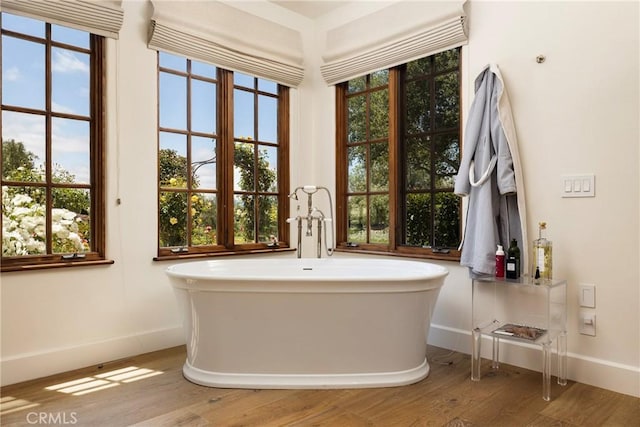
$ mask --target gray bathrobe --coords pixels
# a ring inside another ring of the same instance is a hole
[[[521,252],[521,270],[523,274],[528,272],[528,245],[524,190],[516,136],[509,100],[505,90],[504,82],[497,65],[491,64],[480,73],[475,82],[475,97],[470,110],[464,136],[463,155],[455,183],[454,192],[461,196],[468,196],[467,214],[461,247],[461,265],[469,267],[471,277],[476,278],[493,275],[495,271],[495,253],[498,245],[502,245],[506,251],[512,238],[516,239]]]

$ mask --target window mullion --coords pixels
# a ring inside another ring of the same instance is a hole
[[[430,163],[430,186],[429,190],[430,198],[430,218],[431,234],[429,244],[433,247],[435,247],[435,236],[436,232],[435,228],[436,206],[436,167],[436,156],[435,141],[436,119],[436,74],[433,70],[429,77],[430,103],[430,110],[432,113],[430,119],[430,127],[431,131],[429,135]],[[435,70],[436,65],[434,56],[430,59],[431,65],[431,69]]]
[[[346,97],[347,87],[347,83],[336,85],[336,124],[335,129],[336,133],[335,137],[336,141],[336,222],[336,243],[347,242],[347,202],[348,162],[347,155],[348,151],[347,144],[348,109]]]
[[[104,64],[105,60],[103,44],[99,42],[99,37],[91,34],[90,39],[91,70],[90,85],[91,100],[90,113],[90,154],[91,176],[90,180],[92,189],[90,205],[94,216],[91,222],[91,230],[92,240],[91,251],[97,251],[100,256],[105,256],[104,250],[106,238],[105,231],[105,207],[104,162],[105,157],[104,144],[99,144],[98,141],[104,141],[105,129],[101,112],[104,108],[104,92],[101,82],[104,78]]]
[[[187,206],[186,237],[186,247],[192,247],[192,225],[193,221],[192,214],[192,203],[191,196],[193,192],[192,153],[192,111],[191,94],[192,85],[191,60],[187,60],[186,95],[186,118],[187,136],[186,141],[187,147],[186,151],[187,175],[187,185],[186,192]]]
[[[365,209],[366,207],[365,241],[368,245],[370,242],[370,237],[371,213],[370,206],[371,208],[370,200],[371,184],[370,180],[371,172],[371,121],[370,123],[371,115],[371,76],[367,74],[366,83],[365,108],[365,139],[366,143],[365,145],[366,149],[365,154]]]
[[[52,178],[53,171],[52,166],[52,106],[52,70],[51,61],[52,57],[51,28],[51,24],[47,23],[45,26],[45,124],[45,171],[46,195],[45,210],[46,211],[45,226],[45,241],[47,254],[53,254],[53,240],[52,211],[53,201]]]
[[[389,157],[388,163],[389,175],[388,191],[389,199],[389,243],[390,249],[395,250],[398,244],[396,233],[398,229],[396,225],[400,223],[398,216],[401,211],[399,200],[400,199],[399,174],[402,169],[400,166],[399,133],[401,128],[400,103],[400,69],[397,67],[389,70],[389,80],[388,84],[389,100],[389,124],[388,135]]]
[[[289,147],[288,143],[289,139],[289,90],[286,86],[279,85],[278,94],[278,124],[277,122],[278,148],[278,197],[280,210],[278,227],[279,233],[278,240],[284,242],[289,242],[289,225],[286,221],[289,216],[289,208],[290,204],[288,196],[290,188],[289,173],[285,173],[289,167]]]
[[[220,70],[220,77],[219,98],[218,96],[220,115],[220,148],[221,160],[219,170],[220,181],[219,192],[220,208],[218,214],[218,220],[222,227],[218,227],[219,239],[219,243],[223,244],[227,249],[233,249],[234,245],[234,192],[233,177],[234,155],[234,138],[233,131],[234,127],[233,116],[233,75],[231,72]]]
[[[258,78],[254,78],[254,86],[253,90],[254,102],[253,104],[254,112],[253,116],[254,120],[253,130],[254,128],[253,145],[254,143],[253,152],[254,158],[253,163],[254,173],[253,171],[254,179],[254,201],[253,205],[254,225],[254,243],[259,243],[259,223],[260,219],[259,212],[260,212],[259,205],[259,170],[258,166],[259,158],[259,146],[258,142],[260,137],[259,132],[259,116],[258,118],[259,111],[258,104],[259,100],[258,91]]]

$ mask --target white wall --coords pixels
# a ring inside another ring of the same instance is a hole
[[[501,69],[511,101],[519,142],[528,205],[529,237],[536,238],[538,221],[548,222],[547,235],[554,243],[554,276],[568,280],[568,378],[640,397],[640,317],[639,142],[640,93],[639,44],[639,10],[637,2],[496,2],[472,1],[466,4],[469,26],[469,43],[463,49],[463,114],[468,111],[473,95],[473,81],[486,64],[496,62]],[[452,271],[440,295],[430,335],[430,344],[470,352],[471,285],[467,272],[456,263],[442,263]],[[580,283],[595,284],[597,335],[593,337],[578,334],[578,287]],[[596,198],[562,199],[562,174],[594,173],[596,178]],[[505,345],[500,354],[506,362],[541,371],[541,353],[525,348]],[[318,134],[318,152],[333,153],[332,120]],[[346,15],[353,16],[351,9],[340,11],[340,16],[324,16],[319,22],[320,33],[340,24]],[[332,99],[333,88],[325,88],[321,96],[325,100]],[[334,170],[326,170],[318,179],[329,179]],[[547,60],[539,65],[535,59],[541,53]],[[318,35],[318,49],[322,48],[322,35]]]
[[[125,0],[123,4],[125,15],[118,41],[107,40],[108,87],[107,184],[107,257],[116,262],[111,266],[67,268],[28,272],[3,273],[1,277],[1,380],[4,385],[178,345],[184,343],[180,316],[171,286],[163,270],[172,262],[155,262],[157,239],[157,65],[156,52],[146,47],[152,7],[149,1]],[[292,141],[292,165],[313,164],[312,132],[315,124],[312,113],[315,109],[312,93],[316,78],[310,71],[299,89],[291,91]],[[235,4],[264,18],[287,24],[301,32],[306,44],[313,43],[313,23],[270,3],[242,2]],[[312,168],[295,166],[291,175],[291,186],[307,184]],[[310,50],[307,55],[309,61],[317,61]]]
[[[2,383],[7,384],[179,344],[184,341],[172,291],[163,273],[166,264],[152,262],[156,249],[156,160],[157,156],[156,109],[156,54],[145,47],[151,9],[145,2],[124,2],[125,18],[119,41],[109,40],[107,46],[108,81],[107,194],[107,256],[116,262],[109,266],[55,269],[29,273],[2,273]],[[115,203],[120,197],[122,205]]]
[[[463,48],[464,112],[469,108],[474,78],[487,62],[497,62],[506,80],[518,133],[525,178],[530,235],[536,234],[535,224],[543,219],[549,224],[548,235],[553,240],[555,275],[569,280],[569,378],[640,397],[640,329],[639,132],[638,3],[472,2],[466,6],[469,17],[469,44]],[[2,274],[2,384],[8,384],[184,343],[177,307],[164,270],[170,263],[154,262],[156,242],[156,56],[145,46],[151,7],[146,2],[124,0],[125,19],[119,42],[108,41],[109,86],[108,185],[108,256],[116,262],[111,266],[31,272]],[[291,187],[312,183],[335,189],[334,90],[323,83],[319,69],[324,30],[377,9],[380,5],[360,4],[313,22],[263,2],[239,2],[236,6],[297,29],[302,32],[307,70],[303,84],[292,92]],[[469,352],[470,284],[466,271],[454,263],[442,263],[452,271],[440,295],[430,336],[430,343]],[[577,334],[577,283],[596,283],[597,336],[589,337]],[[561,199],[561,174],[595,173],[597,197],[589,199]],[[502,353],[507,362],[540,370],[540,356],[526,349],[506,348]],[[305,255],[313,254],[313,242],[305,241]],[[534,62],[538,53],[547,56],[544,65]]]
[[[528,204],[529,236],[534,239],[538,221],[548,221],[547,233],[554,244],[554,276],[568,279],[569,376],[574,379],[640,396],[640,364],[639,187],[639,56],[639,3],[587,2],[473,2],[468,5],[470,29],[466,60],[470,78],[466,79],[469,91],[474,77],[488,61],[499,63],[508,87],[518,134]],[[580,283],[596,284],[596,337],[578,334],[578,287]],[[595,173],[597,197],[582,199],[561,199],[562,183],[561,174]],[[534,57],[545,54],[546,62],[537,65]]]

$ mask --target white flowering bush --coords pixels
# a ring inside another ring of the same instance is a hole
[[[27,194],[18,193],[11,195],[7,187],[3,185],[2,190],[2,257],[41,254],[46,253],[46,211],[45,206],[39,203]],[[66,253],[85,252],[89,250],[89,245],[82,235],[81,228],[87,230],[88,226],[81,216],[67,209],[53,208],[51,213],[52,217],[52,238],[54,253]]]

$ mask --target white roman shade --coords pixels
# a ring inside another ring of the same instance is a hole
[[[186,1],[180,0],[168,1],[152,0],[154,11],[152,17],[148,47],[157,50],[180,55],[212,64],[227,69],[252,75],[274,81],[294,88],[300,84],[304,76],[302,42],[301,36],[299,32],[225,4],[219,1]]]
[[[117,39],[123,20],[123,10],[121,6],[121,0],[29,0],[0,0],[0,11],[37,19],[69,27],[103,36]]]
[[[401,1],[368,15],[327,31],[325,47],[322,57],[321,73],[328,84],[335,84],[379,70],[388,68],[459,46],[467,43],[466,26],[466,16],[463,9],[465,0],[453,0],[451,1]]]

